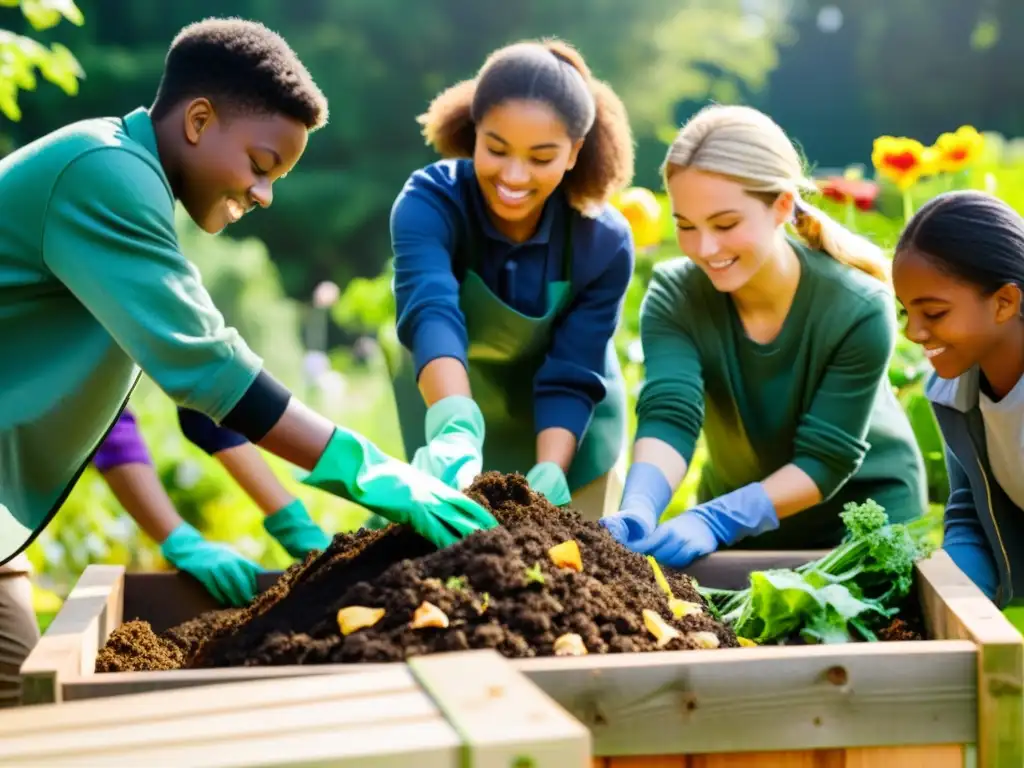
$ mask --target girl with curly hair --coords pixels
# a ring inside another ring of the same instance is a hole
[[[633,269],[634,249],[628,222],[607,201],[633,178],[633,143],[625,108],[609,86],[595,79],[577,50],[559,40],[517,43],[492,53],[476,76],[442,91],[419,119],[426,139],[444,159],[412,173],[393,206],[391,225],[401,359],[391,362],[405,449],[415,465],[455,487],[464,487],[482,470],[524,473],[532,488],[560,506],[570,502],[589,519],[600,517],[607,504],[618,504],[617,468],[624,454],[627,414],[623,379],[612,341]]]

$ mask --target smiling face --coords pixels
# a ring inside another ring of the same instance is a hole
[[[526,239],[536,226],[546,201],[562,181],[567,171],[574,167],[583,140],[575,141],[569,136],[565,124],[552,107],[542,102],[517,100],[503,103],[491,108],[476,125],[476,139],[473,158],[475,173],[484,198],[500,229],[512,237]]]
[[[778,229],[793,212],[793,196],[783,192],[770,203],[746,192],[740,183],[727,177],[693,168],[676,169],[669,178],[667,186],[677,227],[677,238],[680,249],[708,275],[717,290],[729,293],[739,290],[772,259],[776,249]]]
[[[182,158],[180,200],[192,219],[205,231],[212,234],[235,222],[255,206],[268,207],[273,200],[272,185],[291,170],[304,152],[309,132],[301,122],[283,115],[233,115],[228,119],[221,119],[207,99],[195,99],[185,110],[185,151]]]
[[[909,340],[922,346],[937,374],[944,379],[956,378],[974,366],[989,367],[998,357],[1014,321],[1020,322],[1020,291],[1010,283],[988,296],[978,286],[942,271],[932,260],[914,249],[899,253],[893,264],[893,285],[905,319],[904,334]]]

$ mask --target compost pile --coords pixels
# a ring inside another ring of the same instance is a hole
[[[618,544],[598,523],[584,521],[574,510],[555,507],[530,489],[523,477],[490,472],[480,476],[465,493],[490,510],[502,525],[492,530],[478,532],[442,550],[402,525],[337,535],[328,549],[289,569],[273,587],[244,609],[211,612],[156,636],[146,622],[130,621],[114,632],[98,656],[96,672],[296,664],[391,662],[434,652],[489,648],[511,658],[738,647],[737,634],[709,614],[708,605],[688,576],[652,567],[652,562]]]

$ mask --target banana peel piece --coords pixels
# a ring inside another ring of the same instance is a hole
[[[553,648],[555,656],[583,656],[589,653],[580,635],[575,633],[568,633],[557,638],[554,644]]]
[[[419,629],[431,627],[438,628],[447,628],[449,624],[448,616],[437,606],[427,601],[423,601],[416,610],[410,623],[410,628],[415,629]]]
[[[656,647],[662,648],[674,639],[681,636],[679,631],[667,623],[659,614],[652,610],[648,609],[644,609],[642,613],[645,626],[651,634],[656,640]]]

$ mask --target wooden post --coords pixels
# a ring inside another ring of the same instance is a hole
[[[979,768],[1001,768],[1005,766],[1024,766],[1024,638],[999,610],[955,564],[946,552],[939,550],[919,565],[922,604],[929,630],[933,635],[970,640],[977,646],[977,751]]]
[[[88,566],[46,631],[21,666],[23,704],[41,704],[61,701],[62,679],[76,678],[93,673],[96,656],[111,634],[122,622],[124,568],[120,566]]]

